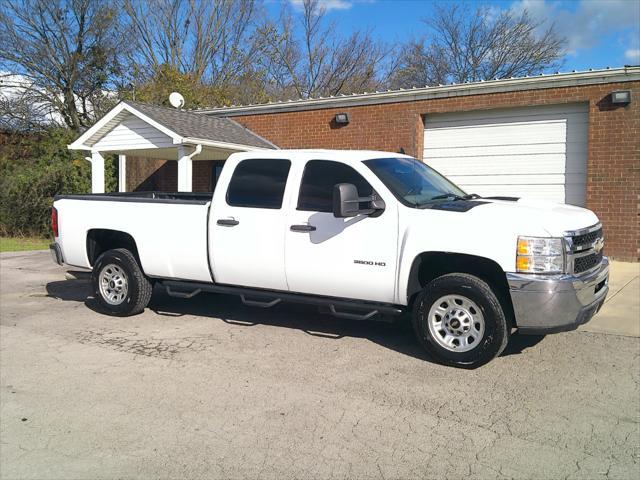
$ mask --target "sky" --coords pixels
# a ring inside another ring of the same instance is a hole
[[[534,18],[554,23],[559,31],[568,40],[567,51],[561,71],[584,70],[640,64],[640,0],[519,0],[489,1],[465,0],[472,5],[486,5],[497,11],[501,9],[527,10]],[[347,33],[355,29],[371,29],[374,36],[386,42],[404,41],[422,36],[425,32],[425,27],[421,20],[428,17],[433,10],[434,2],[429,0],[320,0],[326,9],[328,17]],[[275,15],[280,6],[278,0],[267,2],[267,8]],[[294,13],[300,9],[301,0],[282,0],[292,4]]]

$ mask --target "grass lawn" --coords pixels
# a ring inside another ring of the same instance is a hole
[[[26,251],[31,250],[45,250],[49,248],[50,240],[45,238],[14,237],[0,237],[0,252]]]

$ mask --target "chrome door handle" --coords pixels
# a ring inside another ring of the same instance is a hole
[[[304,225],[291,225],[290,230],[294,232],[311,232],[316,230],[316,227],[311,225],[306,225],[302,224]]]
[[[216,223],[218,224],[216,225],[227,226],[235,226],[239,224],[239,221],[234,219],[218,219]]]

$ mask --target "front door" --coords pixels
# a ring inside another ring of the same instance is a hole
[[[397,209],[395,201],[389,201],[385,210],[379,215],[360,215],[350,218],[337,218],[333,216],[332,205],[333,186],[338,183],[351,183],[356,186],[361,197],[373,194],[373,187],[351,166],[338,162],[319,160],[311,160],[305,165],[296,205],[290,214],[291,223],[286,230],[286,273],[290,290],[294,292],[394,303],[397,229]]]
[[[287,180],[291,164],[289,160],[281,159],[247,159],[239,162],[234,169],[231,164],[223,170],[220,185],[228,185],[227,192],[216,189],[209,222],[209,247],[211,266],[215,283],[279,290],[287,290],[284,254],[286,212],[283,208]],[[227,171],[233,170],[230,181],[225,183]]]

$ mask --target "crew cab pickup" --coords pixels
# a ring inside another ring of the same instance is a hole
[[[55,243],[50,247],[57,263],[92,268],[92,283],[96,300],[107,313],[124,316],[140,313],[148,305],[154,284],[172,296],[188,298],[202,292],[220,292],[238,295],[245,304],[267,308],[286,300],[320,306],[335,316],[348,319],[389,319],[404,312],[410,313],[418,341],[435,360],[452,365],[476,368],[501,353],[515,328],[524,333],[546,333],[570,330],[590,320],[603,304],[608,291],[608,261],[602,251],[604,243],[601,225],[593,211],[573,206],[514,198],[484,197],[466,193],[424,163],[403,154],[372,151],[278,150],[232,154],[225,162],[214,193],[125,193],[56,196],[52,212]]]

